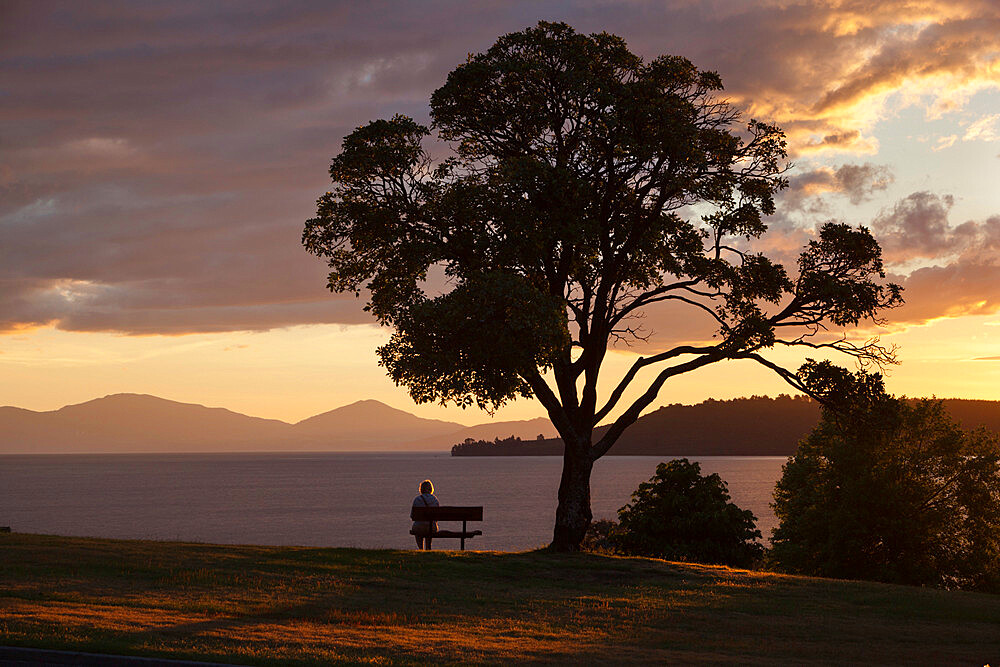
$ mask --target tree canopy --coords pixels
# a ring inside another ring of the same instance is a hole
[[[827,400],[819,426],[801,442],[796,453],[785,466],[775,492],[774,510],[780,522],[773,535],[772,564],[786,571],[813,575],[1000,591],[1000,445],[995,434],[982,429],[970,432],[960,429],[937,401],[897,399],[886,393],[880,376],[861,372],[852,374],[823,362],[803,366],[802,378]]]
[[[431,128],[404,116],[372,121],[348,135],[329,169],[334,188],[319,199],[317,215],[306,223],[303,242],[307,250],[329,261],[331,290],[367,294],[369,311],[395,333],[377,355],[390,376],[419,402],[438,401],[493,410],[514,398],[532,396],[541,402],[567,446],[555,542],[562,548],[576,548],[589,522],[589,468],[654,399],[667,379],[726,359],[750,359],[773,370],[800,389],[796,375],[767,359],[764,352],[780,344],[839,350],[866,362],[891,362],[890,349],[821,335],[827,326],[853,325],[901,302],[899,286],[884,284],[880,248],[867,229],[826,223],[802,251],[793,272],[752,248],[766,230],[765,217],[775,211],[774,194],[785,185],[786,140],[778,127],[757,120],[741,121],[739,111],[719,96],[721,77],[674,55],[645,60],[630,52],[622,38],[605,33],[582,35],[563,23],[544,23],[500,37],[491,48],[455,68],[430,100]],[[618,341],[641,342],[647,337],[637,319],[650,308],[671,301],[714,321],[715,339],[656,350],[638,361],[606,397],[598,397],[598,379],[608,347]],[[640,394],[619,406],[643,368],[659,369]],[[593,426],[614,416],[609,429],[594,443]],[[444,280],[427,280],[440,270]]]
[[[643,482],[633,494],[630,503],[619,509],[619,524],[612,528],[607,540],[619,553],[677,560],[745,567],[750,567],[762,558],[765,548],[755,540],[761,537],[754,515],[731,502],[726,483],[716,474],[702,475],[700,465],[683,458],[658,464],[655,475],[647,482]]]

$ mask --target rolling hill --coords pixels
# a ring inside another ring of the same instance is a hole
[[[61,453],[293,451],[443,451],[470,438],[485,443],[456,453],[463,455],[558,455],[563,449],[547,419],[499,422],[468,426],[455,422],[422,418],[373,400],[363,400],[293,423],[244,415],[233,411],[136,394],[116,394],[43,413],[15,407],[0,407],[0,454]],[[701,456],[767,455],[786,456],[794,452],[797,441],[815,425],[819,416],[818,405],[803,397],[778,396],[706,401],[695,405],[669,405],[641,417],[610,451],[610,455]],[[943,399],[947,409],[964,427],[984,426],[1000,433],[1000,401]],[[492,440],[512,436],[525,440],[522,444],[494,445]],[[598,428],[594,437],[600,437],[605,427]]]
[[[224,409],[177,402],[147,395],[117,394],[47,412],[37,412],[8,407],[0,408],[0,453],[199,451],[237,451],[243,449],[258,449],[262,443],[271,442],[280,446],[292,442],[291,426],[281,421],[250,417]]]
[[[10,406],[0,407],[0,454],[49,453],[198,452],[257,451],[446,451],[450,445],[463,440],[471,433],[478,437],[536,436],[541,432],[554,436],[551,426],[547,431],[539,420],[489,423],[475,426],[440,420],[424,419],[373,400],[364,400],[311,417],[295,424],[248,416],[225,409],[178,402],[142,394],[116,394],[50,411],[34,411]]]
[[[304,441],[337,443],[345,441],[368,447],[384,449],[386,443],[410,443],[417,441],[434,444],[434,449],[441,449],[442,439],[467,427],[459,423],[421,418],[401,410],[396,409],[374,400],[363,400],[302,420],[292,426],[292,431]],[[410,449],[421,448],[412,445]]]
[[[788,456],[794,453],[798,441],[818,423],[820,413],[818,404],[808,398],[783,395],[775,398],[755,397],[727,400],[708,400],[695,405],[672,404],[642,416],[626,431],[608,453],[613,456],[638,455],[671,457],[682,456]],[[452,454],[462,456],[517,456],[560,455],[563,448],[562,440],[555,438],[540,441],[532,439],[524,442],[493,443],[485,442],[454,448]],[[965,428],[985,427],[1000,434],[1000,401],[956,399],[942,399],[946,410]],[[603,435],[608,427],[599,427],[594,434],[595,440]]]

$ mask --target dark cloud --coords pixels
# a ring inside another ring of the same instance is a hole
[[[302,223],[327,185],[326,168],[344,135],[369,119],[401,112],[426,120],[428,96],[469,53],[488,48],[499,34],[528,27],[540,19],[568,21],[584,33],[605,30],[625,36],[634,50],[648,57],[675,52],[722,74],[732,98],[766,120],[778,120],[788,129],[794,151],[865,146],[850,106],[898,82],[948,74],[965,83],[982,80],[981,57],[994,49],[998,9],[994,3],[888,0],[873,8],[866,3],[628,2],[419,2],[316,2],[4,2],[0,8],[0,252],[0,329],[50,322],[64,329],[160,333],[267,328],[312,323],[369,321],[356,300],[325,292],[325,267],[298,246]],[[884,187],[882,167],[863,163],[799,178],[860,203]],[[899,242],[900,257],[930,247]],[[893,240],[898,227],[886,222],[884,232]]]
[[[857,142],[861,135],[860,131],[854,130],[825,135],[819,139],[810,140],[806,145],[806,148],[813,149],[836,147],[851,147]]]
[[[894,181],[894,177],[889,166],[866,163],[862,165],[843,165],[836,170],[835,177],[839,192],[844,193],[852,203],[856,205],[873,198],[876,192],[886,190]]]
[[[818,213],[830,210],[831,202],[822,196],[833,193],[846,197],[852,204],[857,205],[870,200],[879,192],[884,191],[895,181],[890,166],[865,163],[860,165],[846,164],[836,168],[824,167],[805,172],[792,174],[789,179],[789,187],[779,195],[782,208]]]
[[[950,224],[949,214],[954,202],[954,197],[926,192],[916,192],[898,202],[894,207],[879,214],[873,222],[872,229],[883,248],[884,257],[889,264],[918,266],[908,274],[891,277],[904,286],[905,305],[890,315],[891,322],[898,324],[918,324],[942,317],[957,317],[965,315],[987,315],[1000,311],[1000,216],[992,216],[982,221],[967,221],[957,225]]]
[[[872,222],[872,230],[882,246],[885,259],[888,263],[896,264],[918,259],[937,259],[945,261],[958,254],[964,262],[974,262],[980,264],[1000,252],[1000,216],[993,216],[981,222],[968,221],[953,227],[949,221],[949,214],[955,199],[950,195],[939,195],[925,191],[913,193],[895,204],[892,209],[881,212]]]
[[[905,261],[916,258],[931,258],[941,255],[953,254],[961,240],[949,225],[948,214],[954,203],[954,198],[949,195],[940,196],[930,192],[915,192],[898,202],[892,209],[879,214],[872,222],[872,230],[881,243],[886,261],[892,263]]]

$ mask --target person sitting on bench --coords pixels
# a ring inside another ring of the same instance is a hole
[[[415,536],[418,549],[430,550],[433,535],[438,529],[437,523],[429,521],[414,521],[412,525],[412,531]],[[424,480],[419,487],[420,494],[413,500],[413,507],[438,507],[439,503],[437,497],[433,494],[434,488],[431,480]]]

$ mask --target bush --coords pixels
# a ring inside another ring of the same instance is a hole
[[[618,529],[618,525],[615,521],[607,519],[601,519],[592,522],[589,526],[581,545],[581,550],[594,553],[611,554],[615,554],[619,553],[614,540],[614,535]]]
[[[619,525],[598,526],[593,535],[594,544],[610,544],[617,553],[675,560],[748,567],[753,566],[763,555],[763,546],[755,541],[762,535],[756,528],[754,515],[730,502],[726,483],[716,474],[702,476],[699,464],[680,459],[658,465],[654,476],[633,493],[631,503],[619,509]]]
[[[946,414],[940,402],[931,400],[905,401],[886,394],[880,376],[849,372],[826,364],[814,364],[799,372],[828,400],[820,423],[799,445],[795,454],[786,464],[776,488],[774,507],[780,525],[774,530],[769,561],[777,569],[793,573],[967,589],[1000,590],[1000,448],[995,435],[984,431],[965,432]]]

